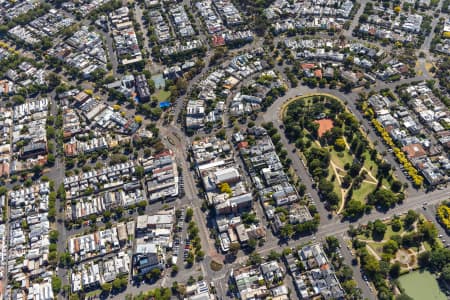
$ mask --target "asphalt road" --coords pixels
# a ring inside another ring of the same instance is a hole
[[[366,299],[375,300],[376,298],[375,293],[374,295],[374,290],[370,290],[369,286],[369,282],[364,280],[362,272],[359,264],[355,265],[351,264],[354,257],[355,258],[351,252],[350,248],[348,248],[348,238],[344,234],[336,236],[338,240],[341,247],[340,250],[343,257],[345,263],[351,267],[353,271],[354,280],[355,280],[362,293],[363,298]]]

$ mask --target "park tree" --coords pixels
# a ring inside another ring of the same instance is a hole
[[[419,215],[413,210],[409,210],[406,215],[404,219],[404,226],[407,230],[408,229],[418,220]]]
[[[332,183],[329,181],[325,179],[323,179],[319,181],[319,186],[318,186],[321,193],[327,194],[333,191],[334,187]]]
[[[398,248],[398,243],[396,241],[392,240],[388,240],[383,246],[383,252],[389,254],[389,255],[393,255],[397,252]]]
[[[442,270],[444,266],[450,263],[450,250],[446,248],[438,248],[431,251],[429,258],[429,267],[433,270],[438,272]]]
[[[344,151],[346,146],[345,141],[342,137],[338,138],[337,138],[334,144],[334,147],[335,151],[340,152]]]
[[[423,235],[423,239],[426,241],[427,241],[432,244],[433,244],[438,235],[438,232],[436,227],[432,222],[428,221],[424,221],[423,223],[419,224],[419,232]]]
[[[393,278],[398,278],[400,274],[401,268],[401,264],[398,262],[396,262],[390,266],[389,275]]]
[[[378,220],[375,220],[373,224],[372,235],[376,240],[382,240],[387,229],[387,226],[381,220],[377,219]]]
[[[384,161],[380,163],[378,167],[378,176],[385,177],[387,177],[389,174],[392,168],[392,166],[388,163]]]
[[[441,276],[440,277],[445,283],[450,284],[450,264],[446,264],[443,268],[441,272]]]
[[[397,180],[394,180],[391,185],[391,190],[396,193],[400,192],[402,188],[402,186],[403,186],[401,182]]]
[[[344,213],[345,216],[351,219],[356,219],[363,215],[365,209],[365,205],[360,201],[355,200],[351,199],[347,204]]]
[[[420,253],[418,257],[418,263],[421,268],[424,268],[429,266],[430,258],[431,254],[430,251],[427,251]]]
[[[363,166],[359,163],[355,161],[356,162],[353,162],[348,171],[348,173],[351,177],[355,178],[354,177],[358,176],[362,167]]]
[[[363,267],[369,277],[374,278],[380,271],[380,267],[379,263],[376,258],[369,254],[367,254],[365,259],[364,262]]]
[[[395,216],[392,221],[391,223],[392,229],[392,230],[396,232],[400,231],[402,227],[402,223],[401,219],[397,216]]]
[[[347,265],[343,264],[336,272],[336,274],[341,282],[348,281],[346,280],[351,280],[353,277],[353,271],[351,267]]]
[[[418,228],[420,233],[423,234],[423,239],[433,245],[438,235],[438,231],[437,229],[432,222],[428,221],[424,221],[423,223],[419,224]]]
[[[380,269],[380,273],[383,277],[387,277],[388,273],[389,273],[390,265],[387,259],[387,257],[383,257],[386,255],[382,255],[382,259],[379,262]]]
[[[374,193],[369,194],[368,199],[369,204],[372,204],[383,207],[385,209],[387,209],[393,206],[397,203],[398,199],[396,195],[391,191],[386,189],[379,189],[373,192]]]
[[[417,232],[411,232],[413,233],[408,233],[403,235],[402,238],[402,246],[406,248],[411,247],[419,247],[423,239],[423,235],[421,233]]]
[[[348,188],[350,185],[352,181],[352,177],[351,176],[347,174],[347,175],[344,176],[342,182],[342,184],[341,184],[343,188]]]
[[[324,200],[327,201],[330,206],[334,206],[338,204],[339,202],[339,198],[335,191],[331,191],[333,192],[328,193],[323,196]]]

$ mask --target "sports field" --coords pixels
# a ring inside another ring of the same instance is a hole
[[[415,300],[446,300],[447,298],[443,292],[439,289],[438,283],[436,279],[430,272],[426,271],[415,271],[399,277],[400,283],[406,294]]]

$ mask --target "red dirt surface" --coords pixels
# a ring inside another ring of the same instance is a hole
[[[334,127],[333,125],[333,121],[330,119],[323,119],[319,120],[313,121],[318,124],[319,124],[318,132],[318,136],[321,137],[326,132],[330,130]]]

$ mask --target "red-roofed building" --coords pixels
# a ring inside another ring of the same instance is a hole
[[[215,35],[212,37],[212,41],[213,47],[225,46],[223,45],[225,45],[225,41],[224,37],[223,37],[219,35]]]
[[[404,66],[399,67],[398,70],[401,74],[405,74],[409,72],[409,69],[407,65],[402,65]]]
[[[320,69],[316,69],[314,72],[314,76],[319,79],[322,79],[322,70]]]
[[[406,152],[408,158],[411,159],[419,158],[424,157],[426,156],[426,152],[423,148],[421,144],[416,144],[418,143],[414,144],[411,144],[403,147],[402,149],[405,153]]]
[[[71,157],[76,156],[78,153],[77,148],[77,144],[75,143],[68,143],[64,144],[64,152],[66,156]]]
[[[304,63],[300,65],[303,71],[304,70],[308,70],[313,69],[316,65],[313,63]]]
[[[240,142],[237,146],[239,150],[244,148],[248,148],[248,143],[247,141],[244,141]]]
[[[5,177],[9,176],[10,172],[10,168],[9,163],[5,162],[4,162],[0,164],[0,177],[6,176]]]
[[[161,152],[153,156],[157,159],[162,158],[160,157],[171,156],[173,155],[173,152],[171,150],[167,149],[166,149]]]

